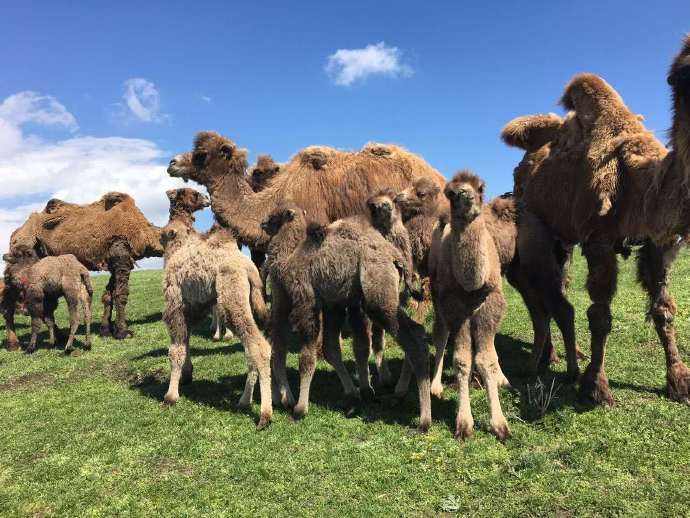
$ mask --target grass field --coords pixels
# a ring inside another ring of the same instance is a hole
[[[442,400],[433,400],[434,425],[426,436],[413,433],[418,413],[415,389],[403,404],[373,403],[348,419],[340,406],[341,387],[333,371],[321,361],[315,377],[310,415],[296,424],[278,407],[272,425],[262,433],[254,430],[258,404],[250,414],[236,411],[234,406],[243,388],[245,364],[240,343],[213,344],[205,325],[192,338],[195,381],[182,389],[180,402],[171,410],[160,407],[168,379],[167,333],[161,321],[161,272],[143,270],[132,275],[129,315],[136,337],[123,342],[95,338],[93,350],[71,358],[44,347],[32,356],[0,350],[0,516],[105,515],[322,515],[329,512],[350,515],[414,515],[463,514],[499,516],[690,515],[690,408],[665,399],[664,355],[652,327],[644,321],[645,299],[634,282],[633,261],[621,262],[620,287],[614,303],[614,325],[606,367],[617,406],[585,410],[577,404],[573,387],[562,384],[563,361],[543,381],[558,388],[557,396],[542,419],[526,399],[527,363],[530,354],[531,324],[517,293],[507,287],[509,307],[497,344],[505,373],[519,391],[500,395],[514,436],[503,445],[482,428],[489,414],[483,391],[473,389],[472,402],[478,428],[473,439],[463,444],[453,440],[456,392],[447,388]],[[690,254],[683,254],[674,267],[672,288],[681,308],[676,320],[683,357],[689,360],[688,337]],[[584,351],[589,352],[583,261],[578,252],[572,271],[570,298],[576,306],[578,341]],[[95,316],[100,317],[100,296],[107,277],[96,277]],[[400,371],[400,351],[389,341],[394,374]],[[296,354],[291,354],[289,366],[293,390],[297,389]],[[20,341],[28,341],[28,318],[19,317]],[[64,304],[58,312],[58,323],[66,327]],[[345,348],[349,368],[354,372],[350,347]]]

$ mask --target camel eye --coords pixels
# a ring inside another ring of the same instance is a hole
[[[422,199],[426,197],[426,193],[424,192],[419,192],[418,195],[419,198]]]

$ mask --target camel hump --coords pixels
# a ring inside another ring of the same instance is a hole
[[[550,141],[554,140],[563,123],[563,119],[556,114],[550,113],[548,114],[540,114],[517,117],[504,126],[501,133],[501,138],[508,146],[517,147],[532,152],[537,150]]]
[[[373,142],[369,142],[363,147],[362,151],[377,157],[387,157],[393,154],[392,146],[384,144]]]
[[[316,170],[320,170],[325,167],[330,157],[335,151],[327,147],[315,146],[309,146],[298,153],[301,164],[308,166]]]
[[[592,73],[581,73],[574,76],[566,86],[563,95],[560,100],[560,104],[567,110],[572,110],[577,112],[582,110],[589,111],[592,107],[592,101],[602,106],[612,107],[616,107],[624,104],[623,100],[617,91],[601,77]]]
[[[494,199],[491,203],[491,209],[497,219],[504,221],[515,221],[517,217],[517,209],[512,193],[507,193]]]
[[[101,200],[104,204],[105,210],[109,210],[115,206],[131,198],[128,194],[119,192],[108,192],[102,196]]]

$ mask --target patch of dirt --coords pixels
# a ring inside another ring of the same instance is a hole
[[[11,391],[46,387],[54,384],[56,380],[55,376],[49,373],[43,372],[38,372],[11,378],[4,382],[0,383],[0,392],[5,391]]]
[[[119,363],[110,364],[104,367],[103,372],[105,376],[112,380],[124,383],[132,387],[140,387],[155,384],[160,384],[166,380],[168,376],[164,368],[158,368],[152,371],[144,372],[134,370],[125,362],[117,362]]]
[[[194,472],[192,468],[184,465],[173,459],[165,457],[162,457],[155,460],[152,467],[155,473],[161,476],[165,476],[172,473],[182,475],[188,477],[192,476]]]

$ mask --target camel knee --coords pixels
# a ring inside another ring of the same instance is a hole
[[[675,302],[669,295],[665,295],[652,302],[649,314],[652,319],[657,326],[664,326],[672,323],[674,319],[677,309]]]
[[[601,303],[594,303],[588,308],[587,313],[589,324],[589,328],[592,335],[598,336],[607,335],[611,332],[612,324],[612,317],[609,305]]]

